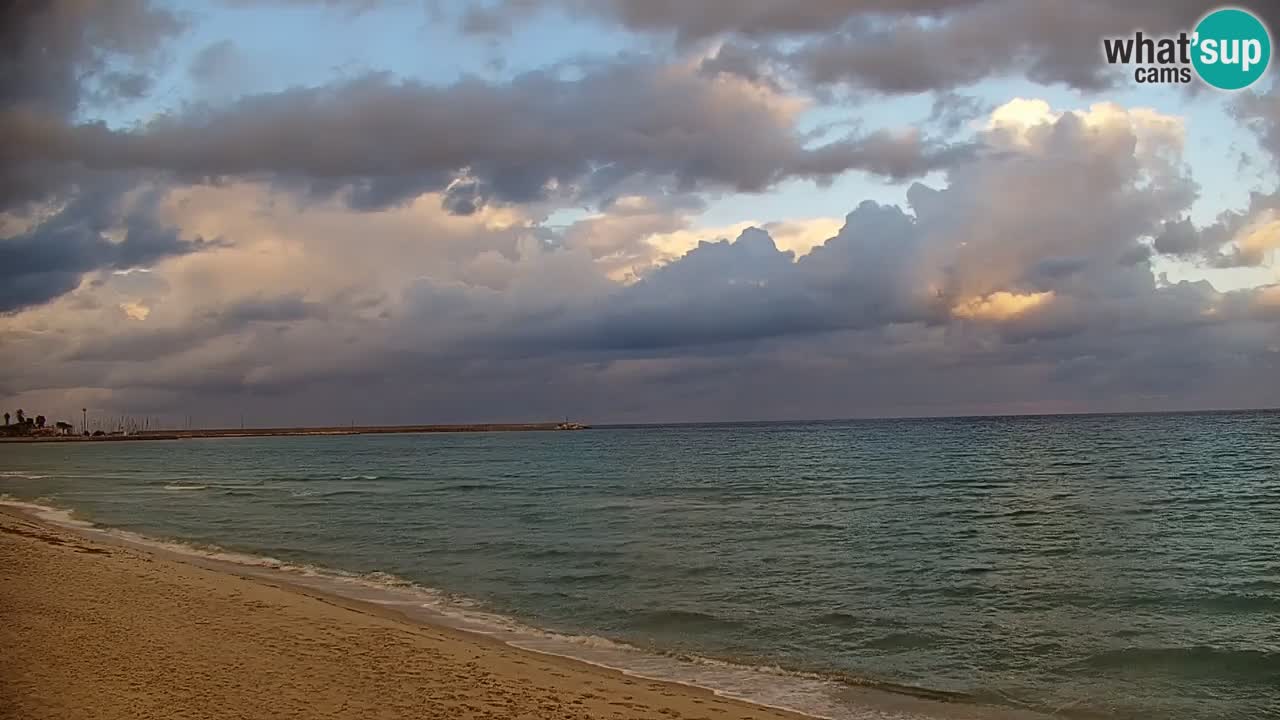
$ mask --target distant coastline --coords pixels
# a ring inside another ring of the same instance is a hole
[[[58,436],[21,436],[0,438],[0,443],[50,443],[175,440],[212,438],[328,436],[375,434],[414,434],[437,433],[564,431],[589,429],[587,425],[567,422],[553,423],[502,424],[464,424],[308,427],[169,430],[144,431],[130,434],[114,434],[95,436],[74,435]]]

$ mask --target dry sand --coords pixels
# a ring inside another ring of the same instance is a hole
[[[120,720],[218,718],[400,718],[460,720],[474,718],[557,720],[563,718],[774,720],[802,717],[720,698],[693,688],[638,679],[573,661],[522,651],[475,635],[408,623],[382,609],[215,571],[142,550],[101,544],[6,508],[0,510],[0,718]]]

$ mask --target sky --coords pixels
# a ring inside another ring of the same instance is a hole
[[[59,418],[136,416],[199,426],[537,421],[669,422],[1280,407],[1280,104],[1273,67],[1252,88],[1228,93],[1203,84],[1147,85],[1103,59],[1102,38],[1187,31],[1218,4],[1185,0],[483,0],[57,0],[6,4],[0,37],[0,406]],[[1273,28],[1280,19],[1271,3],[1244,3]]]

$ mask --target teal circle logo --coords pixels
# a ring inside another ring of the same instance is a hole
[[[1211,86],[1224,90],[1239,90],[1251,86],[1266,72],[1271,56],[1271,39],[1267,27],[1250,12],[1234,8],[1224,8],[1213,12],[1203,18],[1196,28],[1193,38],[1193,63],[1201,78]]]

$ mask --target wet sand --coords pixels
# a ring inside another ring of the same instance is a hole
[[[481,636],[406,622],[385,609],[208,569],[142,550],[95,542],[69,530],[48,525],[11,508],[1,508],[0,521],[0,717],[29,719],[359,718],[524,719],[601,718],[669,720],[777,720],[803,717],[718,697],[695,688],[640,679],[566,659],[519,650]]]

